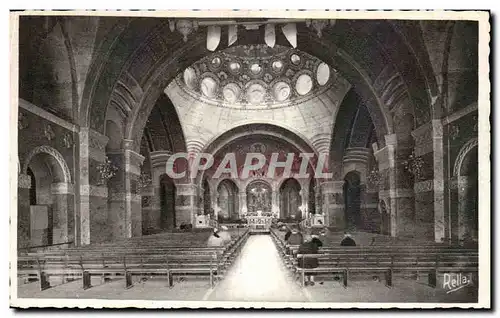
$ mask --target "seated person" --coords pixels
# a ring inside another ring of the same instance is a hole
[[[297,225],[293,225],[285,235],[285,242],[290,245],[299,245],[303,243],[303,237],[302,232],[301,234]]]
[[[224,246],[224,242],[223,238],[219,235],[220,230],[218,228],[214,228],[213,231],[213,232],[210,236],[207,241],[207,247],[219,247]]]
[[[320,234],[318,230],[313,229],[310,233],[304,236],[304,242],[300,245],[297,254],[317,254],[320,247],[323,245],[319,237]],[[318,259],[313,257],[309,257],[305,258],[300,258],[298,263],[298,267],[301,268],[310,269],[317,268],[319,265]],[[306,282],[305,280],[305,286],[311,286],[315,285],[314,280],[314,275],[305,275]]]
[[[347,233],[344,233],[344,237],[340,244],[342,246],[356,246],[356,243],[349,233],[345,232]]]
[[[219,230],[218,235],[222,238],[223,242],[223,244],[227,244],[231,242],[232,240],[232,239],[231,235],[226,226],[222,225]]]

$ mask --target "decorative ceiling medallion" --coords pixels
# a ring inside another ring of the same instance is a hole
[[[205,97],[213,98],[216,97],[217,93],[218,83],[211,77],[206,76],[201,82],[201,91]]]
[[[195,88],[197,79],[196,72],[192,67],[188,67],[184,72],[183,76],[185,85],[186,85],[188,88],[193,89]]]
[[[241,70],[241,64],[237,62],[230,62],[229,65],[229,70],[234,74],[238,74]]]
[[[273,87],[273,95],[276,100],[280,102],[282,102],[286,100],[290,97],[291,91],[291,89],[288,83],[284,82],[277,82]]]
[[[226,102],[234,104],[238,101],[240,97],[241,91],[240,87],[235,83],[229,83],[224,87],[222,92],[223,94],[224,99]]]
[[[292,64],[296,65],[300,65],[301,61],[301,59],[299,55],[297,54],[292,54],[290,57],[290,59],[292,63]]]
[[[234,46],[207,56],[193,64],[177,77],[176,81],[185,92],[209,105],[239,108],[284,107],[303,102],[326,91],[336,84],[347,83],[342,77],[337,74],[332,78],[332,73],[335,69],[313,56],[293,48],[277,45],[271,48],[264,44],[259,45],[246,45]]]
[[[272,70],[276,73],[281,73],[284,67],[283,62],[281,60],[277,60],[272,63]]]
[[[216,57],[212,59],[211,63],[212,67],[217,68],[219,68],[221,64],[222,61],[221,61],[220,57]]]
[[[262,67],[257,63],[255,63],[250,66],[250,70],[253,75],[257,75],[261,73],[262,71]]]
[[[307,74],[301,74],[297,79],[296,81],[295,88],[298,94],[302,95],[302,96],[307,94],[312,90],[313,84],[311,77]]]
[[[328,65],[326,63],[322,62],[321,62],[317,69],[316,74],[316,78],[319,85],[324,86],[328,81],[330,77],[330,69]]]
[[[257,83],[252,83],[254,84],[249,85],[246,91],[246,95],[248,102],[249,102],[253,105],[258,105],[263,103],[265,98],[266,92],[266,90],[262,85]]]

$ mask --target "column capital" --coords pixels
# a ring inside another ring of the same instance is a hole
[[[65,183],[64,182],[60,183],[55,183],[51,184],[51,193],[54,194],[72,194],[74,193],[73,184],[69,183]]]
[[[321,190],[323,194],[332,193],[343,193],[343,191],[344,181],[326,181],[320,184]]]
[[[27,189],[31,188],[31,178],[29,175],[25,174],[18,174],[18,188]]]
[[[135,141],[131,139],[123,139],[122,142],[122,148],[128,150],[132,150],[134,149]]]
[[[134,151],[129,149],[125,149],[124,151],[126,158],[125,171],[128,172],[138,175],[140,175],[141,171],[141,167],[144,161],[145,157]]]
[[[193,183],[182,183],[178,184],[175,184],[176,188],[177,195],[196,195],[197,193],[197,185]]]

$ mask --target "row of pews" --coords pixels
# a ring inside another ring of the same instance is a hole
[[[473,279],[477,281],[478,263],[478,250],[445,246],[436,244],[422,245],[400,245],[345,247],[324,244],[318,254],[298,254],[298,246],[289,246],[285,243],[283,233],[272,229],[271,235],[278,249],[286,267],[295,275],[299,275],[303,287],[306,275],[331,275],[341,280],[344,287],[348,286],[351,275],[364,275],[382,280],[380,277],[384,277],[385,285],[389,287],[393,286],[393,278],[397,276],[412,277],[417,279],[423,275],[431,287],[436,287],[439,275],[445,273],[454,273],[471,274]],[[317,258],[320,264],[317,268],[309,269],[299,268],[300,259]]]
[[[222,247],[206,247],[203,241],[193,235],[191,241],[189,233],[179,233],[167,235],[152,235],[110,243],[90,245],[84,247],[53,250],[20,252],[17,261],[17,275],[22,281],[27,282],[35,280],[39,283],[40,291],[51,287],[51,278],[59,277],[63,283],[77,279],[82,279],[83,289],[92,288],[91,277],[99,276],[102,284],[113,278],[125,278],[125,288],[132,288],[135,278],[141,281],[151,276],[163,276],[167,278],[167,285],[173,286],[173,276],[187,276],[194,275],[209,278],[211,288],[223,278],[224,274],[237,256],[249,235],[248,229],[242,229],[237,231],[232,231],[232,240]]]

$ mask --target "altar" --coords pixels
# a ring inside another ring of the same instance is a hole
[[[266,213],[261,212],[263,211],[259,211],[256,213],[251,213],[246,216],[247,224],[249,228],[251,233],[269,233],[270,231],[271,226],[273,218],[271,213],[270,212]]]

